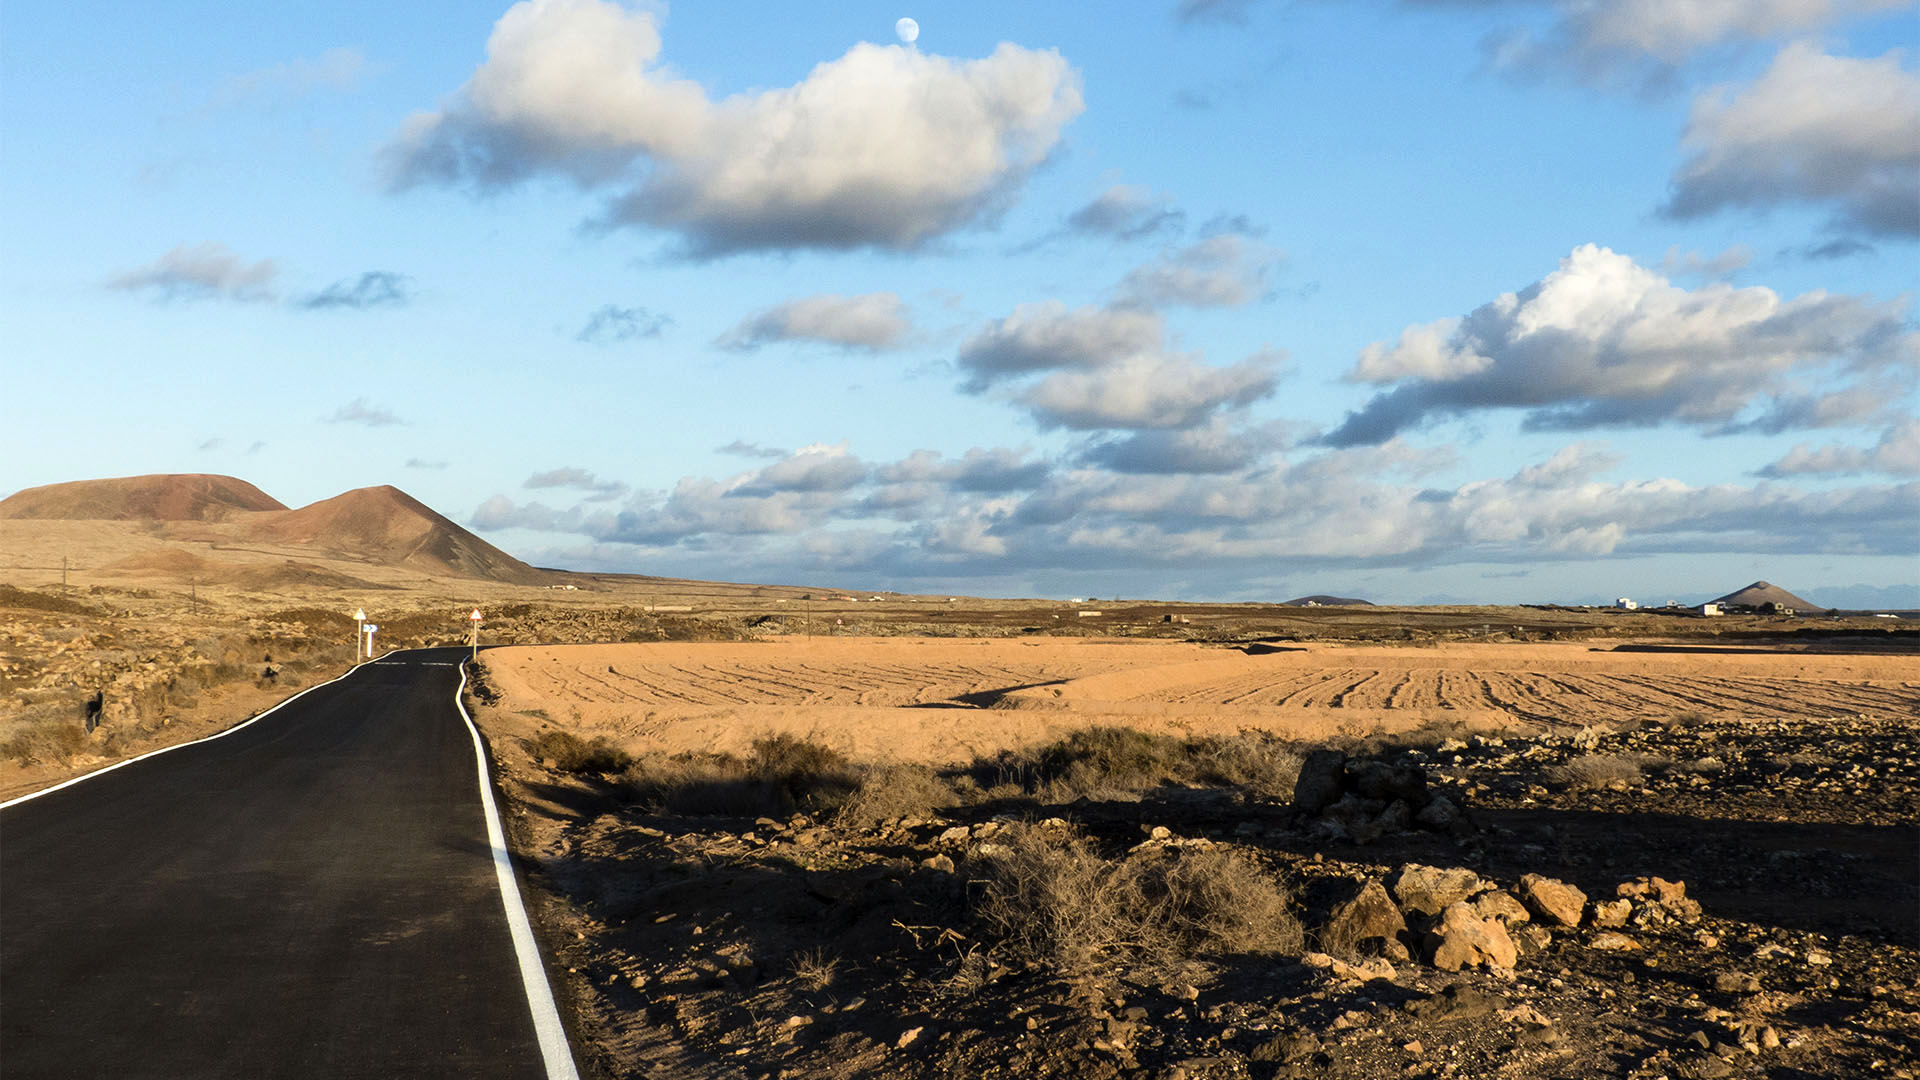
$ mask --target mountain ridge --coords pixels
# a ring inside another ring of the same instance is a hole
[[[207,525],[224,538],[314,549],[368,563],[400,567],[432,575],[480,578],[516,584],[543,584],[556,577],[556,572],[539,570],[497,548],[394,485],[378,485],[355,489],[292,510],[245,480],[217,474],[153,474],[142,476],[68,482],[25,489],[0,501],[0,519],[67,520],[104,520]]]

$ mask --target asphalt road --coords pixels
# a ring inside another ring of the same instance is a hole
[[[482,805],[472,737],[454,705],[462,649],[397,653],[297,699],[240,731],[165,753],[0,811],[0,1075],[10,1080],[44,1077],[548,1077],[516,954]]]

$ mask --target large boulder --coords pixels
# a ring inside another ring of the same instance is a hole
[[[1311,815],[1318,815],[1341,799],[1346,755],[1340,751],[1323,749],[1310,752],[1302,765],[1296,783],[1292,804],[1293,809]]]
[[[1326,947],[1348,953],[1377,940],[1382,942],[1382,951],[1391,954],[1401,950],[1394,948],[1408,928],[1402,913],[1378,880],[1368,879],[1350,899],[1335,906],[1321,937]]]
[[[1500,919],[1479,916],[1466,902],[1456,902],[1447,907],[1427,938],[1431,964],[1443,970],[1458,971],[1471,965],[1511,970],[1518,958],[1518,951]]]
[[[1527,874],[1520,879],[1520,898],[1530,911],[1548,923],[1565,927],[1575,927],[1580,924],[1587,902],[1587,896],[1576,887],[1538,874]]]
[[[1462,868],[1440,868],[1416,864],[1408,864],[1400,868],[1392,883],[1393,894],[1402,910],[1430,917],[1438,916],[1451,905],[1468,899],[1485,889],[1486,885],[1473,871]]]

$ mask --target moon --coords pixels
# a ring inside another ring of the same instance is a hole
[[[896,34],[903,43],[913,44],[919,35],[919,25],[913,18],[903,17],[897,21],[895,26]]]

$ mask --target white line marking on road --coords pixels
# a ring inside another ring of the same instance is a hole
[[[486,814],[488,835],[502,898],[548,1080],[578,1080],[578,1075],[520,892],[518,888],[492,789],[490,770],[481,735],[468,714],[462,699],[467,679],[463,668],[454,701],[470,732],[476,756],[481,799]]]
[[[308,693],[351,676],[359,668],[355,667],[338,677],[302,690],[244,722],[203,738],[158,749],[67,780],[59,784],[26,794],[0,804],[2,810],[102,775],[155,756],[224,737],[240,731]]]

